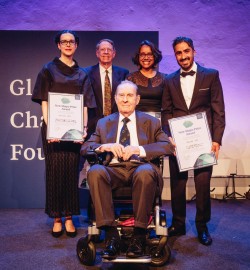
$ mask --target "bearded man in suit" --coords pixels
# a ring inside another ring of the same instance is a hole
[[[99,120],[95,131],[87,142],[83,144],[81,151],[83,155],[91,148],[98,153],[106,153],[106,158],[105,165],[96,164],[91,167],[87,175],[87,180],[89,185],[91,197],[95,208],[96,222],[97,227],[103,229],[106,234],[106,247],[103,253],[103,258],[111,260],[116,258],[120,248],[120,240],[116,225],[112,196],[112,190],[122,186],[132,186],[132,198],[135,223],[134,234],[132,238],[126,255],[133,258],[143,256],[143,251],[146,239],[146,230],[152,209],[155,197],[157,191],[161,193],[163,185],[163,181],[161,173],[159,169],[152,161],[161,156],[173,154],[174,148],[170,142],[167,135],[163,132],[159,119],[151,116],[139,111],[135,111],[135,107],[139,103],[140,97],[137,91],[137,86],[133,83],[129,81],[123,81],[117,88],[115,95],[115,100],[119,111]]]
[[[129,72],[127,69],[113,65],[113,61],[116,55],[116,51],[115,46],[113,41],[109,39],[102,39],[97,43],[96,48],[96,55],[99,61],[96,65],[84,68],[90,80],[95,97],[97,106],[93,109],[89,110],[88,134],[91,135],[94,131],[98,120],[102,117],[117,111],[117,107],[114,98],[114,94],[117,87],[120,82],[124,80]],[[105,80],[107,74],[109,81],[111,89],[111,94],[109,97],[105,96]],[[106,104],[105,98],[108,98],[108,101],[110,101],[109,108],[105,108]]]
[[[167,76],[166,81],[166,88],[163,94],[162,123],[163,130],[167,133],[172,143],[174,143],[171,136],[168,120],[172,118],[179,117],[201,112],[206,112],[207,119],[211,134],[212,142],[212,150],[218,160],[219,151],[225,127],[225,111],[223,93],[218,71],[214,69],[205,68],[194,62],[195,51],[192,39],[185,37],[177,37],[172,43],[176,59],[180,67],[177,71]],[[195,222],[199,241],[204,245],[209,245],[213,242],[207,227],[211,215],[210,188],[210,181],[212,173],[212,166],[207,167],[194,170],[194,178],[196,193],[196,217]],[[169,157],[170,173],[171,197],[171,202],[173,215],[172,220],[172,224],[169,229],[169,236],[186,235],[186,230],[185,222],[186,216],[186,184],[188,177],[188,172],[180,172],[177,163],[176,156]]]

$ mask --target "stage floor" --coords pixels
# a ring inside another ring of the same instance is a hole
[[[214,243],[208,247],[201,245],[196,238],[196,232],[194,220],[195,216],[195,200],[187,204],[187,224],[186,222],[187,233],[185,236],[169,238],[169,243],[172,253],[170,263],[164,267],[160,268],[154,268],[147,265],[131,264],[118,264],[106,263],[101,264],[98,258],[95,266],[89,267],[81,265],[76,256],[76,244],[79,238],[85,235],[88,224],[87,222],[86,211],[82,211],[82,215],[73,218],[77,227],[78,233],[77,237],[72,239],[64,235],[58,239],[53,238],[50,233],[53,220],[48,218],[44,213],[44,209],[1,209],[0,222],[0,269],[10,270],[17,269],[71,269],[118,269],[135,269],[162,269],[175,270],[190,269],[194,270],[207,269],[242,269],[240,270],[250,269],[250,200],[228,200],[224,202],[212,200],[212,218],[208,226]],[[170,201],[164,201],[163,206],[167,213],[168,225],[170,225],[171,216]]]

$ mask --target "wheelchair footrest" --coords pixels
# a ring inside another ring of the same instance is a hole
[[[135,221],[134,218],[135,217],[130,217],[132,218],[129,218],[125,220],[120,221],[119,224],[121,226],[134,226]],[[153,218],[154,217],[150,216],[148,223],[149,224],[152,222]]]
[[[151,256],[144,256],[137,258],[129,258],[124,255],[124,256],[121,255],[116,258],[117,259],[112,260],[102,259],[102,262],[111,263],[151,263],[152,259],[151,260]]]

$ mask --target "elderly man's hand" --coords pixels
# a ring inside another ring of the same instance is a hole
[[[139,155],[140,154],[140,150],[138,146],[134,146],[128,145],[130,146],[126,146],[124,149],[122,157],[124,161],[130,160],[129,159],[130,157],[135,154],[135,155]]]
[[[99,151],[104,152],[111,152],[113,153],[115,157],[121,158],[123,155],[124,150],[124,146],[120,144],[116,143],[112,143],[108,144],[103,144],[99,149]]]

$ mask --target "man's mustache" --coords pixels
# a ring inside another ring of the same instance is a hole
[[[181,59],[180,62],[187,61],[185,60],[190,60],[190,58],[184,58],[186,59]]]

